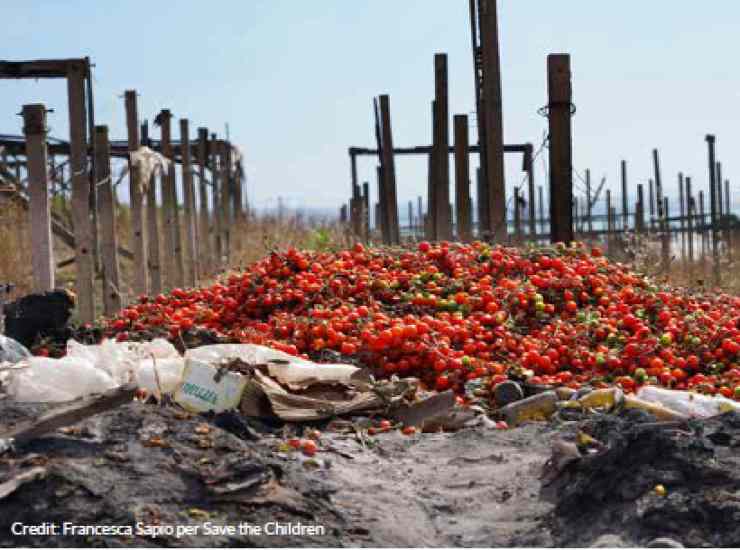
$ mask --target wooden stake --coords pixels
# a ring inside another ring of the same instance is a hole
[[[221,171],[221,194],[222,223],[221,227],[222,231],[222,245],[224,256],[222,267],[227,267],[229,263],[231,255],[231,234],[232,216],[230,211],[231,199],[230,201],[232,183],[231,174],[231,151],[230,142],[221,140],[219,144]]]
[[[611,190],[607,188],[605,195],[606,208],[607,222],[607,232],[609,232],[610,231],[609,220],[611,205],[612,204],[611,199]]]
[[[189,134],[189,119],[180,119],[180,141],[181,147],[182,181],[184,200],[185,247],[184,261],[185,269],[185,284],[192,287],[197,285],[198,263],[197,246],[195,232],[196,217],[195,212],[195,203],[193,182],[190,139]]]
[[[383,163],[383,188],[386,195],[386,205],[387,212],[386,217],[389,224],[389,232],[390,244],[400,244],[400,232],[399,228],[396,183],[395,169],[389,98],[389,95],[381,95],[379,99],[382,131]]]
[[[678,176],[679,196],[680,225],[681,241],[681,250],[683,263],[686,264],[686,244],[685,221],[687,214],[686,201],[684,188],[685,186],[683,173],[679,172]]]
[[[457,232],[458,238],[464,242],[469,242],[472,238],[470,211],[470,185],[468,142],[468,115],[455,115],[454,120],[455,169],[455,190]]]
[[[169,190],[172,194],[173,213],[174,239],[175,246],[174,251],[175,271],[174,284],[180,287],[185,286],[185,272],[183,242],[182,229],[180,221],[180,206],[177,188],[176,165],[173,161],[169,166],[169,179],[172,183]]]
[[[222,240],[223,210],[220,207],[221,203],[219,194],[221,191],[221,172],[219,166],[218,141],[216,133],[212,133],[210,142],[209,151],[211,172],[212,194],[213,215],[215,223],[211,227],[211,240],[214,246],[213,250],[211,271],[214,272],[221,269],[224,250]]]
[[[645,208],[644,187],[642,183],[637,185],[638,198],[636,206],[635,221],[635,233],[643,233],[645,230]]]
[[[422,205],[422,197],[417,195],[417,226],[416,228],[417,236],[421,236],[423,232],[423,225],[424,215]]]
[[[534,169],[533,146],[530,142],[527,145],[527,152],[525,153],[528,188],[528,209],[529,234],[530,240],[534,241],[536,236],[535,190]]]
[[[208,164],[208,128],[198,128],[198,149],[199,197],[200,201],[199,222],[199,276],[202,278],[213,263],[211,255],[214,246],[211,238],[209,206],[206,177],[206,168]]]
[[[30,104],[23,106],[22,112],[24,123],[28,177],[29,208],[30,212],[31,253],[33,276],[33,292],[43,292],[53,290],[55,286],[55,266],[53,244],[51,233],[51,217],[49,197],[49,185],[46,167],[47,163],[46,126],[46,109],[44,104]]]
[[[119,264],[117,252],[118,246],[116,223],[116,215],[113,197],[113,188],[111,178],[110,155],[110,146],[107,126],[95,126],[95,179],[98,190],[97,195],[97,207],[99,212],[103,284],[103,298],[104,312],[106,316],[111,316],[117,313],[122,307],[123,302],[122,297]]]
[[[369,223],[369,182],[365,181],[367,182],[363,182],[362,191],[362,236],[364,242],[368,242],[370,238],[369,231],[370,224]]]
[[[699,192],[699,217],[698,228],[701,238],[701,254],[702,270],[705,266],[706,254],[706,233],[704,192],[701,189]]]
[[[720,161],[716,161],[716,174],[715,181],[716,179],[717,197],[717,208],[718,220],[721,222],[724,212],[723,198],[722,187],[722,165]]]
[[[730,184],[729,180],[724,180],[726,216],[725,219],[726,239],[727,237],[728,256],[731,262],[733,257],[733,230],[731,226],[734,222],[731,200],[730,189]]]
[[[690,272],[693,273],[694,263],[694,217],[696,213],[696,210],[694,198],[692,194],[691,183],[691,177],[685,177],[685,188],[687,209],[688,251],[688,255]]]
[[[715,135],[707,135],[706,139],[708,146],[709,174],[710,192],[710,212],[711,226],[712,248],[713,282],[718,287],[721,283],[719,260],[719,229],[718,206],[718,182],[716,174],[715,153]]]
[[[72,212],[75,240],[76,278],[77,305],[79,320],[84,323],[90,323],[95,319],[94,276],[95,260],[94,255],[95,249],[94,230],[91,218],[91,192],[87,162],[87,115],[85,95],[85,70],[77,64],[69,65],[67,78],[70,127],[70,166],[72,186]]]
[[[157,174],[153,171],[148,182],[147,195],[147,213],[146,211],[148,258],[147,264],[148,270],[150,291],[153,295],[157,295],[162,292],[163,288],[162,277],[162,267],[160,261],[160,243],[159,210],[157,204]],[[149,147],[151,146],[148,133],[148,122],[144,121],[141,128],[141,133],[142,143]],[[165,177],[160,173],[160,177]]]
[[[592,216],[592,197],[591,178],[590,169],[586,169],[585,173],[586,185],[586,210],[587,224],[589,236],[593,233]]]
[[[133,166],[129,157],[129,187],[131,218],[131,225],[130,246],[134,255],[133,266],[134,275],[132,287],[135,294],[140,295],[145,295],[149,293],[146,236],[144,217],[144,183],[142,179],[140,165]],[[130,153],[137,151],[140,146],[136,90],[126,90],[125,95],[125,104],[128,139],[128,149]],[[104,296],[109,293],[105,291]]]
[[[437,229],[438,225],[437,218],[437,198],[438,188],[436,184],[437,172],[438,145],[437,144],[438,134],[437,129],[438,125],[437,121],[438,115],[435,99],[432,102],[432,150],[428,158],[428,176],[427,213],[426,236],[429,241],[437,241]]]
[[[622,226],[624,231],[628,230],[629,225],[628,210],[628,194],[627,171],[627,164],[626,160],[621,160],[621,175],[622,197]]]
[[[651,229],[654,229],[655,221],[655,196],[654,183],[652,179],[649,179],[649,203],[650,223]]]
[[[664,272],[668,270],[670,240],[664,207],[661,172],[660,170],[659,153],[657,149],[653,149],[652,153],[653,159],[655,183],[655,191],[657,207],[657,213],[659,224],[659,228],[661,235],[661,267]]]
[[[435,120],[436,124],[434,128],[436,149],[435,171],[436,207],[436,236],[438,240],[452,240],[452,221],[448,215],[448,205],[450,201],[449,164],[449,121],[448,96],[447,54],[439,53],[434,55],[435,81],[435,102],[437,114]]]
[[[176,204],[174,200],[175,194],[172,189],[175,184],[171,170],[167,168],[161,177],[161,190],[163,221],[162,225],[164,250],[162,256],[164,289],[168,290],[178,285],[177,280],[175,254],[176,242],[175,223],[175,216]],[[159,115],[159,120],[161,135],[161,153],[174,165],[174,157],[171,145],[171,112],[164,108]]]
[[[480,43],[482,58],[482,70],[483,76],[481,100],[483,110],[485,131],[485,166],[484,173],[486,177],[484,185],[487,189],[486,197],[488,201],[487,208],[489,225],[483,229],[488,238],[501,242],[505,242],[507,232],[503,137],[503,120],[499,42],[496,0],[480,0],[479,7]]]
[[[572,98],[570,56],[563,54],[550,54],[548,58],[548,108],[550,147],[550,211],[551,241],[570,243],[573,239],[572,208],[572,160],[571,113]]]

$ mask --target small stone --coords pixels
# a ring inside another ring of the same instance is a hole
[[[646,545],[649,548],[684,548],[684,545],[679,542],[667,537],[660,537],[652,540]]]
[[[611,534],[604,534],[595,540],[591,546],[591,547],[596,548],[617,548],[628,547],[633,546],[626,543],[622,538],[617,535]]]
[[[496,385],[493,391],[494,398],[497,406],[502,407],[519,400],[523,399],[524,395],[521,386],[517,383],[511,380],[507,380]]]

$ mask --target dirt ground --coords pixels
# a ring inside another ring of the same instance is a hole
[[[0,456],[0,546],[381,546],[641,546],[661,536],[688,546],[739,546],[740,537],[740,415],[732,413],[683,425],[659,424],[646,417],[593,416],[566,422],[534,423],[506,431],[478,426],[451,433],[403,435],[396,431],[366,439],[322,425],[321,451],[311,459],[280,446],[291,427],[271,425],[230,414],[207,417],[187,415],[177,408],[133,403],[79,423],[74,429],[40,438]],[[198,534],[157,536],[14,536],[10,529],[15,522],[33,525],[45,522],[108,525],[200,525]],[[602,443],[594,452],[570,463],[555,478],[539,479],[556,440],[574,440],[579,430]],[[324,527],[324,535],[204,534],[204,523],[220,525],[287,523]],[[0,427],[7,427],[44,407],[0,400]],[[2,496],[5,482],[31,470],[39,477]],[[662,497],[653,488],[662,483],[668,492]]]

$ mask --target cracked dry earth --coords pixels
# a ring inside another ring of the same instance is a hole
[[[607,535],[611,544],[642,545],[661,535],[689,545],[738,546],[740,535],[740,415],[729,414],[678,428],[655,427],[653,423],[607,416],[559,424],[534,423],[508,431],[473,427],[454,433],[422,434],[407,438],[396,431],[382,434],[365,446],[353,435],[323,431],[321,450],[312,461],[297,453],[279,452],[282,430],[255,423],[249,431],[239,421],[185,415],[177,409],[133,403],[79,423],[74,429],[41,438],[0,457],[0,484],[32,468],[43,468],[45,476],[22,485],[0,501],[0,546],[547,546],[596,546]],[[31,524],[46,521],[124,525],[142,521],[148,524],[261,524],[271,521],[324,525],[325,536],[225,536],[201,535],[178,537],[15,537],[9,532],[12,522]],[[569,465],[555,482],[543,488],[539,475],[557,437],[572,438],[580,428],[607,444],[607,450]],[[9,425],[41,408],[4,401],[0,401],[0,424]],[[652,489],[661,482],[669,489],[667,497],[658,497]]]

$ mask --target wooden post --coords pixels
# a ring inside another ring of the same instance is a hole
[[[229,141],[221,140],[219,144],[221,171],[221,197],[222,201],[221,205],[222,213],[222,245],[224,258],[222,267],[227,267],[231,256],[231,231],[232,219],[230,210],[231,180],[231,149]]]
[[[621,160],[621,176],[622,198],[622,226],[624,231],[628,230],[629,225],[628,214],[628,194],[627,171],[627,164],[626,160]]]
[[[213,245],[212,241],[209,237],[210,233],[210,222],[209,205],[206,178],[206,170],[208,163],[208,129],[202,127],[198,129],[198,149],[199,197],[200,206],[199,217],[199,276],[203,277],[212,264],[212,256]]]
[[[413,225],[414,221],[413,210],[413,203],[410,199],[407,204],[408,209],[407,213],[408,219],[408,224],[409,234],[412,238],[413,236]]]
[[[452,220],[449,219],[447,206],[450,201],[449,160],[449,121],[448,96],[447,54],[437,53],[434,57],[435,81],[435,98],[436,116],[434,120],[435,150],[434,175],[436,236],[437,240],[450,240],[452,236]]]
[[[364,242],[368,242],[370,237],[369,232],[370,225],[369,222],[369,182],[365,181],[367,182],[363,182],[362,189],[362,237]]]
[[[571,113],[572,98],[570,56],[563,54],[550,54],[548,58],[548,108],[550,147],[550,210],[551,242],[573,242],[572,205],[572,156]]]
[[[530,240],[534,241],[536,237],[536,216],[534,169],[533,146],[530,142],[527,145],[527,152],[525,153],[528,188],[528,211],[529,233]]]
[[[78,316],[80,321],[84,323],[92,322],[95,317],[94,279],[95,260],[94,256],[95,250],[94,229],[91,217],[91,191],[87,161],[87,113],[85,96],[85,68],[75,64],[69,67],[67,78],[70,127],[70,169],[72,185],[72,213],[75,241],[76,287]]]
[[[514,238],[517,243],[521,242],[522,236],[521,212],[520,203],[520,191],[518,186],[515,186],[514,189],[513,205],[514,231]]]
[[[724,212],[723,198],[722,187],[722,165],[720,161],[716,161],[716,174],[715,181],[716,179],[717,197],[717,207],[718,221],[721,222]]]
[[[234,234],[235,249],[239,249],[240,245],[241,236],[243,229],[241,226],[244,217],[243,202],[243,196],[241,159],[236,160],[234,157],[237,153],[231,144],[230,154],[232,158],[233,181],[232,206],[234,223],[237,228]]]
[[[687,215],[686,200],[684,188],[685,186],[683,173],[679,172],[678,176],[679,196],[680,227],[681,241],[681,247],[682,261],[685,266],[686,263],[686,244],[685,221]]]
[[[157,295],[162,292],[163,288],[162,279],[162,269],[160,261],[160,247],[159,212],[157,204],[157,176],[156,171],[153,171],[149,179],[147,191],[147,210],[146,214],[147,222],[147,247],[149,284],[152,295]],[[149,147],[151,146],[148,133],[148,122],[145,120],[141,127],[141,139],[143,144]],[[160,173],[159,175],[162,179],[164,175]]]
[[[592,199],[591,178],[590,169],[586,169],[585,173],[586,185],[586,210],[587,224],[589,236],[593,233],[592,217]]]
[[[349,216],[350,226],[356,237],[357,233],[357,228],[359,225],[359,214],[358,205],[356,200],[358,192],[358,184],[356,160],[355,154],[350,149],[351,179],[351,199],[349,205]]]
[[[361,240],[362,236],[362,198],[361,189],[359,184],[353,184],[351,206],[351,210],[355,210],[352,217],[352,227],[355,238]]]
[[[131,220],[130,246],[134,256],[132,265],[134,273],[132,288],[135,294],[145,295],[149,292],[146,242],[147,238],[144,219],[144,188],[145,184],[142,180],[141,169],[140,165],[133,166],[129,157],[129,185]],[[137,151],[140,146],[136,90],[126,90],[125,95],[125,104],[129,154]],[[109,293],[105,292],[104,297]]]
[[[649,204],[650,222],[650,226],[651,230],[654,229],[655,221],[655,193],[653,180],[649,178]]]
[[[185,281],[186,285],[193,287],[197,284],[198,264],[197,246],[195,232],[195,203],[192,171],[191,150],[189,134],[189,119],[180,119],[180,142],[181,148],[182,182],[184,198],[185,249],[184,259],[185,271]]]
[[[100,225],[103,286],[103,302],[105,315],[110,316],[118,312],[122,306],[121,286],[118,256],[118,243],[116,225],[116,216],[111,177],[110,158],[110,146],[107,125],[95,126],[95,181],[98,188],[97,199],[97,206],[99,214]]]
[[[44,104],[31,104],[23,106],[22,112],[24,123],[23,129],[26,143],[30,224],[31,241],[30,245],[33,274],[33,292],[43,292],[51,290],[55,287],[55,266],[53,244],[51,233],[51,217],[49,197],[49,185],[46,167],[47,161],[46,128],[46,109]]]
[[[483,77],[481,98],[484,120],[485,157],[484,161],[485,167],[484,172],[486,179],[483,184],[487,190],[486,197],[489,201],[486,205],[488,225],[483,228],[488,239],[494,239],[499,242],[505,242],[507,232],[503,137],[503,120],[499,42],[496,0],[480,0],[479,7],[480,41]]]
[[[607,188],[606,193],[606,235],[607,249],[608,253],[612,253],[611,244],[612,221],[611,214],[612,216],[611,195],[611,190]]]
[[[670,245],[668,229],[664,207],[661,172],[660,170],[659,153],[657,149],[653,149],[652,153],[653,159],[655,183],[655,190],[657,209],[657,213],[660,233],[661,247],[661,266],[664,272],[668,269],[669,255],[669,249]]]
[[[416,228],[417,236],[421,237],[423,234],[424,225],[423,223],[424,219],[424,215],[422,205],[422,197],[417,195],[417,226]]]
[[[170,190],[172,197],[173,210],[174,240],[175,245],[174,252],[175,269],[174,284],[180,287],[185,286],[185,271],[182,229],[180,221],[180,206],[177,188],[176,165],[173,156],[173,161],[169,166],[169,179],[172,183]]]
[[[637,186],[638,198],[636,206],[635,219],[635,233],[643,233],[645,230],[645,209],[644,184],[638,184]]]
[[[383,168],[379,164],[376,168],[379,212],[376,211],[376,228],[379,228],[381,240],[384,244],[390,243],[390,229],[389,222],[387,218],[388,210],[386,203],[388,198],[385,191],[383,173]]]
[[[719,286],[721,282],[719,260],[719,229],[717,192],[719,187],[716,173],[715,154],[715,135],[707,135],[706,139],[708,146],[709,174],[710,192],[710,213],[711,225],[712,247],[713,279],[714,284]]]
[[[218,142],[217,133],[212,133],[211,137],[209,150],[211,173],[213,216],[215,223],[211,225],[211,240],[213,244],[213,250],[211,271],[214,272],[221,268],[224,251],[223,247],[222,238],[223,211],[220,207],[221,203],[219,194],[222,186],[219,165]]]
[[[685,183],[686,203],[687,207],[688,255],[690,273],[693,274],[694,262],[694,218],[696,211],[695,203],[691,188],[691,178],[686,176]]]
[[[399,228],[396,183],[395,169],[389,99],[389,95],[381,95],[379,99],[381,115],[383,158],[383,187],[386,194],[386,199],[385,204],[387,211],[386,217],[389,224],[389,235],[391,244],[400,244],[400,232]]]
[[[382,215],[381,214],[381,207],[380,202],[376,202],[374,206],[374,219],[375,227],[376,231],[377,231],[381,222]]]
[[[176,204],[173,198],[176,194],[172,192],[175,183],[172,177],[173,171],[169,168],[164,171],[160,179],[163,217],[163,242],[164,248],[162,256],[164,289],[169,290],[174,286],[178,286],[177,281],[175,254],[176,242],[175,223],[175,216]],[[164,108],[159,115],[159,120],[161,135],[161,153],[171,162],[170,166],[174,167],[174,157],[171,145],[171,112]]]
[[[458,239],[464,242],[469,242],[472,238],[470,214],[470,184],[468,142],[468,115],[455,115],[454,120],[455,173],[455,192],[457,232]]]
[[[732,261],[733,255],[733,229],[734,221],[732,209],[730,190],[730,183],[729,179],[724,181],[726,215],[725,220],[726,236],[727,240],[728,254],[730,261]]]
[[[698,230],[700,234],[701,238],[701,255],[702,269],[706,268],[705,267],[706,255],[706,239],[705,207],[704,194],[703,190],[699,190],[699,215]]]

